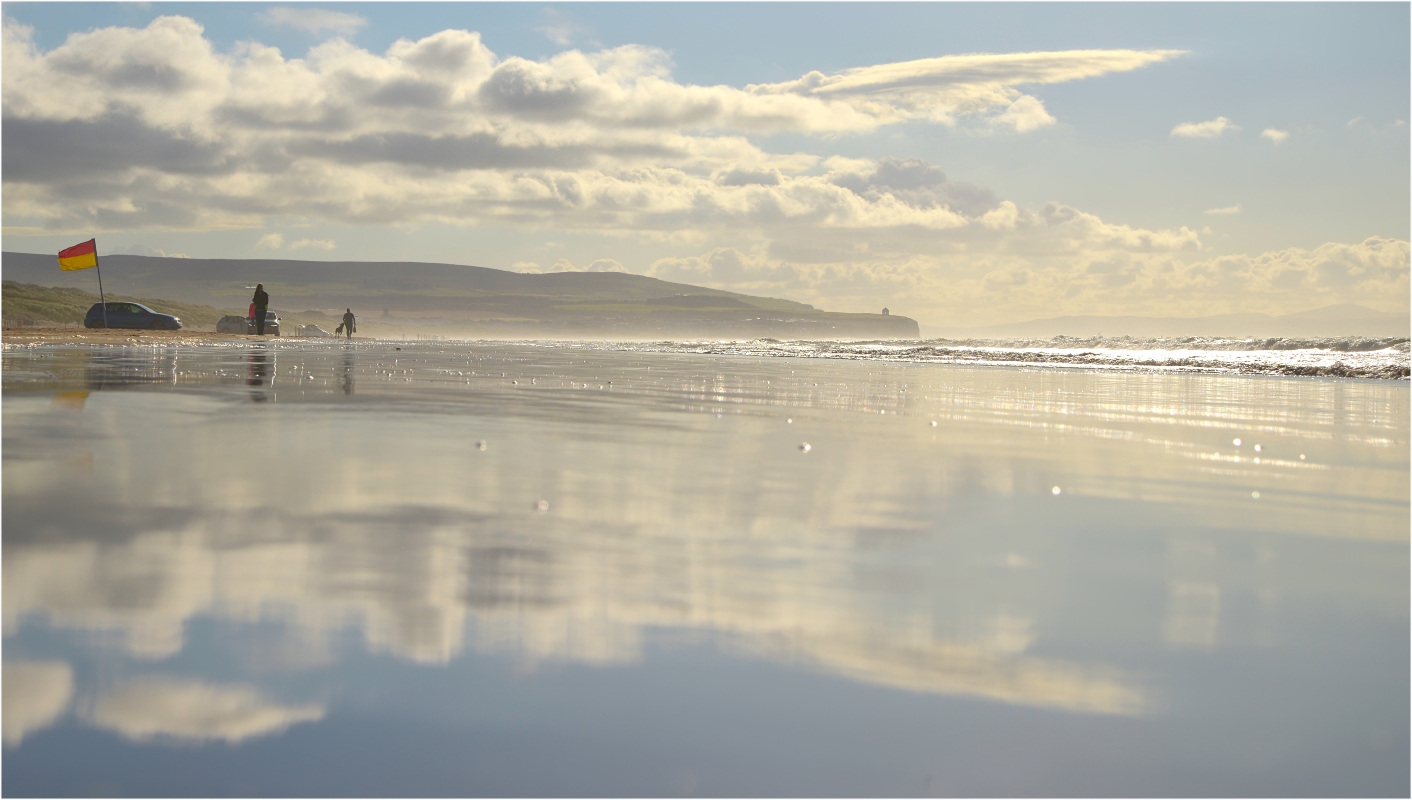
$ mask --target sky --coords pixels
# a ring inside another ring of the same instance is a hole
[[[1405,3],[1051,3],[511,4],[4,3],[2,203],[4,250],[47,253],[96,236],[100,254],[456,263],[527,272],[622,271],[857,312],[887,308],[933,326],[994,324],[1065,315],[1200,316],[1233,312],[1291,313],[1344,302],[1398,312],[1409,309],[1409,5]]]

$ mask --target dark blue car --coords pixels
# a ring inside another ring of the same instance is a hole
[[[138,303],[124,302],[107,302],[106,307],[106,326],[112,328],[127,328],[165,330],[178,330],[182,328],[181,320],[173,315],[158,313]],[[88,328],[105,328],[104,303],[93,304],[87,313],[83,324]]]

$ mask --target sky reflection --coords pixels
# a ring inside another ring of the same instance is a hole
[[[348,682],[364,654],[442,670],[467,659],[510,659],[524,682],[556,663],[614,670],[656,669],[658,648],[686,636],[726,656],[858,685],[1089,717],[1163,720],[1197,716],[1214,729],[1230,714],[1280,740],[1273,708],[1210,709],[1199,696],[1226,692],[1255,670],[1278,676],[1298,651],[1363,652],[1388,630],[1400,631],[1404,656],[1380,663],[1363,692],[1406,691],[1408,489],[1407,387],[1393,383],[1077,373],[561,351],[503,346],[341,346],[4,352],[4,522],[5,740],[11,747],[66,718],[138,742],[241,742],[295,729],[330,730],[350,698],[328,688]],[[1405,745],[1407,706],[1361,718]],[[213,650],[192,633],[209,623],[247,632]],[[1235,653],[1250,661],[1221,678],[1192,658],[1220,661]],[[1296,701],[1290,714],[1316,714],[1314,705]]]

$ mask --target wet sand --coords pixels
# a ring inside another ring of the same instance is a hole
[[[1115,373],[588,350],[567,344],[145,342],[137,347],[42,345],[3,352],[6,793],[75,794],[100,785],[119,793],[523,795],[1063,795],[1405,795],[1408,789],[1408,388],[1403,382]]]
[[[211,342],[242,341],[258,342],[279,339],[292,339],[306,341],[333,341],[329,339],[313,339],[286,334],[279,337],[272,336],[242,335],[183,329],[177,331],[124,329],[42,328],[13,328],[0,331],[0,342],[12,345],[67,344],[86,345],[138,344],[193,345]]]

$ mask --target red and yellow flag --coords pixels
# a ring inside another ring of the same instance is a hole
[[[66,271],[79,270],[96,267],[98,263],[96,253],[96,240],[92,239],[88,241],[63,250],[58,253],[58,261],[61,269]]]

